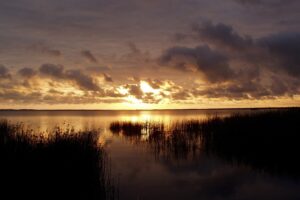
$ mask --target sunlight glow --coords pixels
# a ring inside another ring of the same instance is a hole
[[[159,94],[160,90],[158,89],[154,89],[145,81],[141,81],[140,83],[140,87],[144,94],[145,93],[150,93]]]
[[[125,95],[129,93],[128,90],[129,89],[127,89],[122,86],[118,88],[117,89],[117,90],[120,94]]]
[[[131,95],[127,97],[126,96],[126,100],[131,103],[134,104],[142,104],[143,103],[142,100],[138,99],[135,97]]]
[[[125,100],[128,102],[123,104],[128,108],[126,109],[152,109],[152,106],[149,104],[145,103],[140,99],[138,99],[134,96],[130,95],[125,98]]]

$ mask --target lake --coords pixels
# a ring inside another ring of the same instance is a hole
[[[184,120],[189,120],[193,119],[202,120],[216,116],[220,116],[224,117],[237,113],[249,113],[263,111],[260,109],[233,109],[227,110],[165,110],[161,111],[157,110],[153,111],[0,111],[0,118],[8,120],[13,123],[23,123],[26,128],[30,128],[37,132],[47,132],[58,126],[65,128],[71,127],[76,130],[97,129],[101,132],[99,141],[105,148],[108,153],[111,165],[112,174],[117,185],[120,199],[209,199],[273,199],[300,199],[300,184],[299,180],[288,176],[283,176],[270,173],[261,170],[257,170],[252,167],[234,162],[229,162],[219,157],[202,152],[198,152],[196,156],[181,157],[163,156],[156,155],[154,150],[145,142],[143,142],[143,137],[136,138],[112,133],[109,128],[110,124],[115,121],[146,122],[159,122],[167,125]]]

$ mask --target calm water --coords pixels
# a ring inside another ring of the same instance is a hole
[[[140,122],[145,121],[149,121],[169,123],[173,121],[183,120],[188,119],[205,119],[208,117],[217,115],[220,116],[227,116],[233,113],[242,112],[251,112],[251,110],[244,109],[246,110],[176,110],[154,111],[0,111],[0,119],[3,118],[7,119],[12,122],[23,123],[28,126],[37,130],[43,131],[52,129],[56,126],[66,126],[68,125],[78,130],[81,130],[93,128],[102,129],[102,132],[108,133],[108,128],[110,123],[117,120],[124,121]]]
[[[259,110],[171,110],[166,111],[0,111],[0,118],[7,119],[12,122],[23,123],[27,127],[34,129],[36,131],[45,131],[53,129],[56,126],[73,127],[77,130],[81,130],[95,128],[101,131],[100,140],[108,151],[111,162],[113,176],[118,184],[120,199],[222,199],[300,199],[300,181],[282,176],[271,175],[251,169],[249,167],[227,162],[218,158],[201,153],[195,157],[191,157],[184,159],[178,159],[155,156],[152,149],[144,143],[118,135],[113,135],[109,130],[109,124],[114,121],[118,120],[125,121],[147,121],[162,122],[166,124],[187,119],[205,119],[216,115],[223,116],[227,116],[239,112],[259,112]]]

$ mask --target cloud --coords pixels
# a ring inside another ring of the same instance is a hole
[[[246,48],[252,47],[251,46],[253,42],[251,37],[247,36],[241,36],[236,32],[234,31],[233,27],[222,23],[214,24],[211,22],[205,22],[200,25],[194,25],[193,27],[193,31],[197,34],[196,36],[199,40],[213,44],[217,45],[218,47],[229,48],[235,50],[248,49]]]
[[[138,99],[142,99],[143,94],[144,94],[142,90],[141,89],[139,84],[127,84],[123,87],[126,89],[127,89],[129,94],[134,96]]]
[[[127,43],[130,50],[132,54],[141,54],[142,53],[140,49],[136,46],[136,44],[132,42],[129,42]]]
[[[154,89],[160,89],[165,83],[164,81],[157,79],[151,79],[149,78],[145,81]],[[140,80],[135,78],[136,81],[137,79],[140,83]]]
[[[7,69],[4,65],[0,65],[0,79],[11,79],[11,74],[9,72],[8,67]]]
[[[162,66],[170,66],[180,70],[187,71],[194,67],[197,71],[202,72],[204,76],[210,83],[198,90],[199,89],[190,92],[196,96],[204,96],[210,98],[250,99],[275,98],[281,96],[286,96],[291,97],[300,93],[300,59],[299,55],[300,49],[300,32],[281,32],[256,38],[240,35],[232,26],[222,23],[214,24],[211,22],[206,22],[199,25],[195,25],[190,33],[184,34],[188,39],[192,39],[200,44],[204,42],[204,45],[193,48],[189,47],[173,47],[166,50],[159,59]]]
[[[81,55],[90,62],[93,63],[98,63],[98,61],[94,55],[93,55],[91,51],[87,50],[83,50],[82,52],[81,50]]]
[[[48,64],[43,64],[39,69],[40,73],[44,75],[46,75],[57,78],[63,78],[64,76],[64,67],[62,65]]]
[[[5,90],[0,92],[0,99],[3,100],[5,101],[3,102],[7,102],[7,100],[20,103],[40,103],[41,97],[42,97],[42,93],[38,92],[23,92],[15,90]]]
[[[151,64],[152,59],[150,54],[147,50],[145,51],[141,50],[134,42],[127,42],[126,45],[129,51],[125,53],[123,53],[117,60],[116,58],[116,62],[122,65],[122,66],[126,65],[132,67],[134,66],[139,68],[141,65],[146,66],[148,66],[150,62]]]
[[[234,76],[234,72],[229,66],[228,62],[228,58],[224,55],[211,49],[207,46],[198,46],[194,48],[185,47],[181,47],[177,46],[166,50],[159,59],[160,65],[168,65],[176,68],[182,70],[187,71],[195,69],[203,74],[206,79],[211,82],[220,82],[224,81],[229,80]]]
[[[36,75],[37,73],[37,71],[31,68],[25,67],[21,69],[18,71],[18,74],[25,78],[30,78]]]
[[[105,73],[103,73],[104,78],[106,82],[113,82],[113,80],[111,76]]]
[[[85,74],[80,70],[78,69],[74,70],[67,70],[66,69],[65,76],[67,79],[75,81],[79,87],[86,90],[95,91],[99,91],[100,89],[98,85],[97,85],[95,81],[92,77]]]
[[[300,90],[299,86],[300,82],[299,80],[290,80],[288,77],[287,79],[276,75],[270,75],[269,79],[267,83],[265,83],[265,80],[261,80],[261,76],[256,76],[258,77],[251,79],[247,79],[244,75],[238,79],[228,83],[224,84],[219,84],[209,85],[203,89],[195,89],[190,92],[195,96],[198,96],[210,98],[226,98],[232,100],[239,100],[250,99],[254,100],[261,99],[273,99],[279,97],[291,97],[296,94],[300,94]]]
[[[186,91],[180,91],[178,92],[177,92],[173,94],[171,95],[173,96],[171,96],[173,100],[187,100],[192,96],[190,92]]]
[[[277,70],[284,71],[290,75],[290,76],[294,76],[300,79],[300,58],[299,54],[300,50],[300,33],[296,32],[282,32],[284,33],[279,33],[260,38],[257,41],[257,46],[266,49],[265,63],[269,63],[270,68]]]
[[[109,2],[105,1],[92,0],[88,3],[77,0],[68,5],[62,1],[55,0],[44,2],[39,5],[33,0],[29,0],[25,2],[0,1],[0,20],[4,31],[0,35],[0,46],[1,58],[6,66],[15,66],[1,77],[12,77],[1,82],[10,82],[12,88],[17,81],[19,84],[35,73],[27,70],[13,74],[21,66],[38,66],[45,62],[56,63],[60,55],[64,54],[64,59],[59,61],[66,67],[58,65],[50,65],[39,68],[32,67],[37,73],[34,79],[28,80],[34,87],[36,82],[46,83],[51,81],[67,83],[83,90],[92,90],[96,93],[97,86],[104,90],[117,84],[140,83],[126,80],[129,76],[137,76],[146,81],[155,89],[163,86],[158,82],[146,80],[145,76],[157,79],[168,79],[183,85],[182,89],[190,93],[196,80],[203,83],[195,92],[203,91],[211,96],[238,98],[245,96],[250,98],[271,97],[278,95],[291,95],[298,94],[299,62],[297,55],[298,50],[299,26],[297,20],[299,16],[299,0],[219,0],[211,1],[207,0],[186,2],[177,0],[172,2],[172,7],[168,1],[145,1],[131,0]],[[181,99],[187,96],[179,90],[173,89],[168,98]],[[80,71],[69,71],[73,65],[79,65],[81,59],[88,62],[89,67],[81,66]],[[196,25],[185,32],[186,27],[196,19],[212,20]],[[98,78],[111,80],[102,73],[113,77],[114,83],[104,83],[99,86]],[[176,43],[167,39],[171,34],[180,30],[184,31],[175,35]],[[165,67],[160,66],[155,62],[157,57],[164,58],[160,64]],[[28,50],[43,55],[34,57]],[[252,77],[246,74],[259,69]],[[115,66],[111,70],[107,66]],[[159,53],[164,50],[163,56]]]
[[[210,22],[208,22],[194,27],[194,31],[196,31],[200,39],[205,42],[215,45],[216,48],[224,50],[224,48],[235,51],[233,55],[232,51],[226,54],[232,59],[237,56],[239,60],[247,58],[245,61],[252,65],[260,65],[265,68],[267,67],[271,70],[275,70],[288,73],[289,75],[299,77],[300,73],[300,58],[298,54],[300,51],[300,32],[281,32],[265,36],[255,39],[249,36],[242,36],[235,31],[232,26],[220,23],[215,25]]]
[[[99,91],[100,89],[95,80],[90,76],[84,73],[79,69],[64,70],[64,67],[61,65],[48,64],[44,64],[39,68],[40,74],[45,75],[56,79],[63,80],[71,81],[75,83],[81,88],[85,90],[92,91]]]
[[[133,97],[141,102],[145,103],[154,104],[158,104],[168,102],[175,102],[189,100],[193,97],[189,89],[184,88],[176,84],[172,81],[168,80],[163,80],[146,78],[144,79],[135,80],[133,81],[137,83],[132,84],[128,84],[120,86],[118,89],[120,92],[120,89],[123,90],[123,96],[126,97],[133,96]]]
[[[112,98],[107,94],[104,99],[103,95],[96,93],[88,94],[90,93],[85,93],[84,95],[80,95],[73,92],[67,92],[69,93],[58,91],[59,90],[50,89],[47,93],[43,93],[39,91],[35,92],[36,91],[29,91],[27,90],[23,91],[11,89],[12,90],[0,90],[0,103],[7,103],[8,101],[13,104],[20,104],[26,103],[27,105],[34,104],[46,104],[44,105],[50,104],[54,105],[61,104],[82,104],[105,103],[119,103],[123,101],[119,96],[115,96]]]
[[[33,51],[48,55],[56,57],[58,57],[62,55],[61,51],[57,49],[53,49],[49,47],[42,43],[38,43],[36,44],[35,44],[29,47],[29,49],[33,50]]]

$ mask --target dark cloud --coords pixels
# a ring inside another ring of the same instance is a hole
[[[143,51],[133,42],[130,42],[126,43],[126,45],[129,50],[129,52],[122,55],[121,56],[118,61],[118,62],[122,63],[123,66],[125,63],[130,65],[133,66],[138,66],[143,65],[145,66],[152,60],[148,51]]]
[[[18,71],[18,74],[22,76],[22,77],[29,78],[30,78],[36,75],[37,73],[37,71],[33,69],[28,67],[25,67],[21,69]]]
[[[52,88],[48,90],[48,93],[50,94],[54,94],[61,95],[65,93],[60,91],[59,91],[55,89]]]
[[[141,50],[137,47],[135,43],[131,42],[129,42],[127,43],[130,50],[132,54],[141,54]]]
[[[105,95],[103,96],[107,97],[118,98],[124,97],[127,95],[122,94],[115,90],[115,88],[111,88],[113,89],[106,89],[104,92]]]
[[[269,63],[270,67],[274,68],[274,69],[287,72],[289,75],[294,76],[300,79],[300,58],[299,54],[300,50],[300,33],[291,33],[286,32],[282,33],[274,34],[258,39],[257,44],[258,46],[266,49],[266,56],[265,63]]]
[[[104,79],[106,82],[113,82],[113,80],[111,76],[105,73],[103,73]]]
[[[138,99],[142,99],[143,93],[143,91],[141,89],[139,84],[128,84],[123,88],[128,89],[128,93],[131,95],[135,96]]]
[[[248,82],[248,84],[238,83],[232,83],[225,85],[220,85],[210,86],[207,88],[203,90],[199,91],[194,91],[194,95],[197,96],[203,96],[209,98],[226,98],[232,100],[254,99],[259,99],[272,97],[273,95],[267,89],[263,87],[259,84],[254,82]]]
[[[57,57],[61,56],[62,54],[60,50],[51,48],[42,43],[39,43],[35,44],[29,47],[29,49],[33,50],[33,51],[48,55],[52,56]]]
[[[11,78],[11,74],[9,72],[8,68],[3,65],[0,65],[0,79],[10,79]]]
[[[177,92],[173,94],[171,95],[173,96],[171,96],[173,100],[186,100],[188,99],[193,95],[187,91],[180,91],[178,92]]]
[[[300,81],[294,81],[282,79],[280,76],[273,76],[269,79],[269,84],[265,84],[264,82],[259,79],[247,80],[246,78],[245,80],[241,79],[233,81],[227,84],[210,85],[206,89],[200,90],[194,90],[192,93],[196,96],[202,96],[210,98],[227,98],[232,100],[255,99],[273,99],[279,97],[288,96],[286,97],[291,97],[296,94],[299,94],[300,90],[299,85]]]
[[[64,76],[64,67],[62,65],[48,64],[43,64],[39,69],[40,73],[44,75],[46,75],[57,78],[63,78]]]
[[[81,55],[89,61],[89,62],[94,63],[98,63],[98,61],[94,55],[93,55],[91,51],[87,50],[83,50],[82,52],[81,50]]]
[[[154,104],[159,104],[157,103],[161,102],[162,99],[161,98],[157,98],[154,94],[150,93],[147,93],[143,95],[142,101],[145,103]]]
[[[100,88],[92,77],[82,72],[81,70],[77,69],[68,70],[64,70],[64,67],[61,65],[48,64],[44,64],[40,67],[39,72],[43,75],[49,76],[56,79],[73,81],[75,83],[81,88],[85,90],[93,91],[97,91],[101,89]]]
[[[288,73],[289,75],[299,77],[300,73],[300,59],[299,55],[300,49],[300,32],[281,32],[254,39],[248,36],[242,36],[235,31],[232,26],[220,23],[215,25],[210,22],[194,27],[194,31],[198,33],[200,39],[205,42],[215,45],[219,49],[225,50],[224,48],[235,51],[234,54],[229,51],[229,59],[234,59],[238,54],[238,58],[243,60],[249,64],[254,65],[256,64],[274,71],[275,70]]]
[[[187,71],[190,70],[190,67],[194,67],[198,71],[202,73],[208,81],[213,82],[220,82],[224,81],[229,80],[234,76],[234,72],[229,66],[228,62],[228,58],[224,55],[211,49],[207,46],[198,46],[194,48],[182,47],[174,47],[166,50],[163,54],[159,59],[159,62],[163,65],[168,65],[174,67],[178,69]]]
[[[100,90],[99,86],[95,83],[95,81],[92,77],[85,74],[80,70],[78,69],[74,70],[66,70],[65,75],[65,76],[67,79],[75,81],[80,88],[87,90],[96,91]]]
[[[206,88],[208,88],[191,92],[196,96],[199,95],[214,98],[226,97],[232,99],[251,99],[274,98],[281,96],[292,96],[300,93],[300,59],[299,55],[300,49],[300,32],[281,32],[257,38],[253,38],[249,36],[241,36],[232,26],[221,23],[217,24],[210,22],[206,22],[199,25],[194,26],[192,32],[185,36],[199,42],[206,43],[207,46],[199,46],[195,48],[183,47],[174,47],[167,50],[160,58],[161,64],[171,66],[181,70],[189,69],[190,66],[195,66],[198,71],[202,72],[205,76],[212,84],[208,84]],[[217,52],[212,49],[219,49]]]
[[[247,36],[241,36],[235,31],[234,31],[233,27],[222,23],[214,24],[211,22],[205,22],[200,25],[194,25],[193,28],[194,32],[196,32],[196,37],[197,37],[202,41],[217,45],[218,47],[229,48],[235,50],[239,50],[249,48],[252,44],[253,42],[251,37]]]

